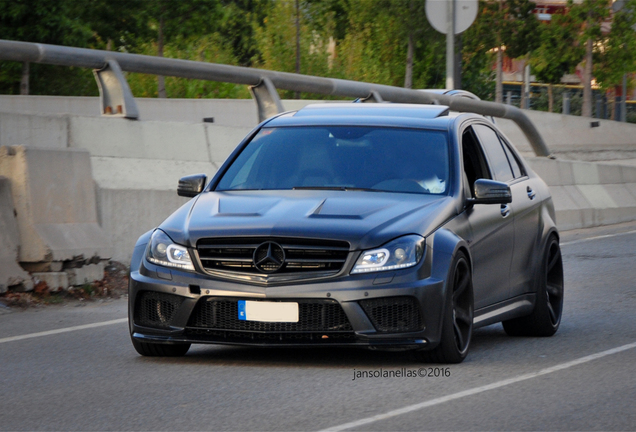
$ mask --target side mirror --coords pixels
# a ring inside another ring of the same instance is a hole
[[[193,197],[197,195],[202,192],[205,186],[208,177],[204,174],[196,174],[180,178],[178,185],[177,192],[179,196],[189,197]]]
[[[505,183],[497,181],[485,179],[477,179],[474,184],[474,198],[468,200],[468,204],[506,204],[512,202],[512,197],[510,187]]]

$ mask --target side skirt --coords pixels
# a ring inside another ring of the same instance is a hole
[[[536,300],[536,293],[529,293],[483,308],[476,310],[474,317],[474,327],[478,328],[502,321],[528,315],[533,311]]]

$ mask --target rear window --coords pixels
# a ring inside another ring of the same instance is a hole
[[[438,131],[377,127],[297,127],[263,128],[241,153],[219,181],[216,190],[260,190],[329,188],[338,189],[361,189],[377,191],[436,194],[447,194],[449,179],[449,155],[446,132]]]

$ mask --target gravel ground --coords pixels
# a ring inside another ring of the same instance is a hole
[[[16,308],[25,309],[35,307],[43,307],[54,304],[79,303],[110,299],[118,299],[128,294],[128,266],[116,261],[109,261],[105,268],[103,280],[72,288],[68,291],[50,292],[49,287],[43,282],[37,283],[32,292],[25,293],[9,291],[0,296],[0,313],[6,313]]]

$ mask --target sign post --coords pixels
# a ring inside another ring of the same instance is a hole
[[[454,78],[455,35],[463,32],[472,25],[477,15],[478,9],[478,0],[426,0],[426,12],[427,18],[432,27],[439,32],[447,35],[446,46],[446,89],[454,89],[455,85]]]
[[[454,42],[455,38],[455,0],[447,0],[447,12],[446,51],[446,89],[450,90],[455,89],[454,76],[455,66],[454,68],[455,52]]]

